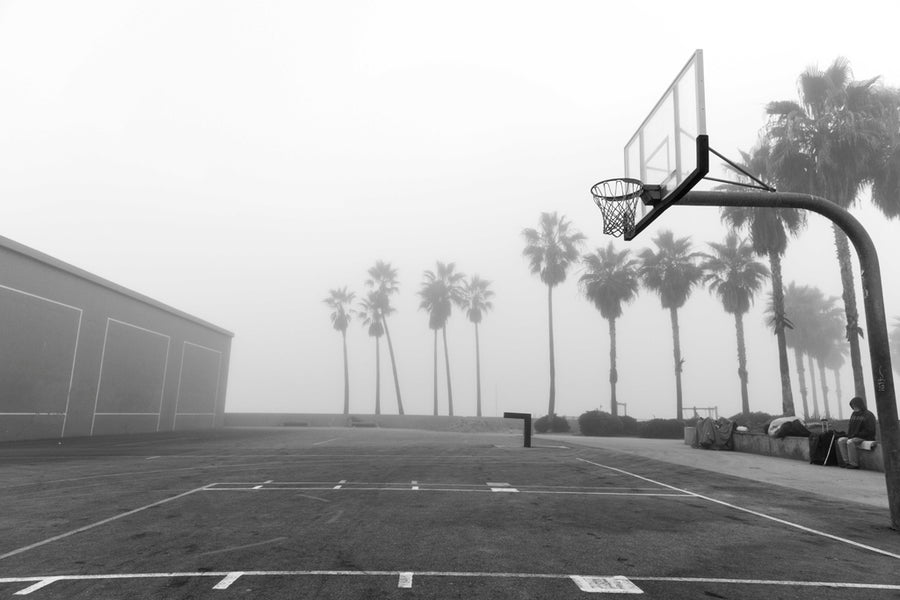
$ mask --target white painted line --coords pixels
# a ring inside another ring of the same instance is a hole
[[[307,571],[242,571],[238,575],[259,577],[272,576],[381,576],[400,577],[405,576],[434,577],[521,579],[552,579],[557,580],[568,579],[574,581],[595,582],[602,580],[615,583],[627,578],[622,577],[580,576],[546,573],[478,572],[452,572],[430,571],[416,572],[341,570],[311,570]],[[42,577],[14,577],[0,578],[0,584],[35,582],[35,584],[16,593],[16,595],[23,595],[57,581],[91,581],[191,577],[213,577],[227,579],[236,576],[239,572],[221,571],[219,572],[182,572],[126,573],[79,575],[58,575]],[[712,583],[742,585],[754,585],[818,587],[842,589],[862,589],[900,591],[900,585],[867,583],[829,581],[794,581],[673,577],[632,576],[626,579],[630,582],[641,581],[684,583]]]
[[[519,491],[518,489],[510,487],[494,487],[490,488],[492,492],[507,492],[518,493]]]
[[[337,489],[341,489],[343,484],[347,483],[347,481],[345,480],[340,480],[338,485],[335,486],[331,489],[339,490]]]
[[[261,489],[264,487],[261,485],[257,485],[252,488],[252,489],[257,490]]]
[[[505,487],[510,485],[509,483],[503,482],[486,482],[487,487]]]
[[[570,579],[578,586],[581,591],[591,593],[609,593],[632,594],[643,594],[643,591],[624,576],[604,577],[578,576],[573,575]]]
[[[273,483],[273,480],[270,479],[270,480],[265,481],[264,484],[269,484]]]
[[[158,456],[150,456],[152,457],[148,457],[144,460],[154,460],[162,457]]]
[[[899,590],[900,585],[886,584],[839,582],[809,581],[795,581],[739,579],[717,578],[659,577],[640,577],[636,576],[630,578],[636,581],[651,581],[681,583],[714,583],[748,585],[767,585],[813,587],[848,589]]]
[[[810,533],[852,546],[900,560],[900,555],[844,538],[769,515],[729,503],[663,483],[620,469],[597,463],[578,457],[576,460],[621,473],[676,491],[701,499],[785,525]]]
[[[283,536],[263,541],[239,546],[224,548],[192,555],[198,557],[218,554],[251,548],[264,545],[272,544],[287,539],[287,537]]]
[[[334,441],[341,439],[340,437],[336,437],[334,438],[328,439],[311,444],[314,446],[325,444],[329,442]]]
[[[4,554],[0,555],[0,560],[8,558],[30,550],[71,536],[137,513],[147,509],[167,503],[184,497],[204,489],[204,487],[200,487],[144,506],[143,506],[91,524],[70,531],[11,551]]]
[[[596,584],[600,580],[608,581],[610,586],[623,585],[624,577],[604,577],[589,575],[565,575],[553,573],[509,573],[430,571],[415,572],[409,571],[199,571],[179,573],[120,573],[85,575],[54,575],[43,577],[1,577],[0,583],[35,583],[19,591],[14,595],[25,595],[57,581],[93,581],[135,579],[170,579],[176,577],[217,577],[221,579],[214,589],[224,589],[217,586],[229,583],[242,576],[264,577],[283,576],[394,577],[414,576],[425,577],[453,577],[515,579],[568,579],[577,583],[582,582],[588,585]],[[630,576],[627,581],[650,581],[680,583],[715,583],[739,585],[765,585],[791,587],[796,586],[844,589],[900,591],[900,585],[833,581],[782,581],[763,579],[720,579],[700,577],[648,577]]]
[[[230,573],[216,584],[213,589],[217,590],[221,590],[228,589],[232,583],[233,583],[243,575],[243,572],[234,572]]]
[[[399,577],[398,588],[408,589],[412,588],[413,572],[400,572]]]
[[[414,490],[418,490],[420,489],[417,480],[413,480],[412,482],[411,480],[411,489]]]
[[[319,497],[306,494],[298,494],[295,496],[307,498],[326,503],[329,503],[330,501],[324,498]]]
[[[43,579],[28,587],[18,591],[13,595],[27,595],[31,593],[55,582],[59,580],[59,577],[49,577],[44,579]]]

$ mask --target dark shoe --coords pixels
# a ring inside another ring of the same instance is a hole
[[[847,464],[845,467],[845,468],[850,469],[857,469],[861,468],[857,465]]]

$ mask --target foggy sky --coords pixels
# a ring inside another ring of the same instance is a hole
[[[888,85],[900,86],[893,27],[900,11],[890,2],[822,3],[761,2],[736,16],[714,2],[644,2],[628,7],[592,2],[157,2],[0,2],[0,192],[5,210],[1,234],[235,332],[226,410],[340,412],[343,399],[341,342],[322,301],[332,288],[347,286],[362,297],[367,269],[380,258],[399,270],[400,291],[390,323],[407,413],[432,412],[432,332],[416,295],[424,272],[439,260],[492,281],[495,308],[481,324],[483,391],[487,416],[511,410],[546,413],[548,390],[546,290],[522,257],[522,228],[537,226],[540,211],[559,211],[588,237],[590,250],[609,243],[588,190],[594,182],[623,174],[622,147],[694,49],[705,49],[708,130],[712,147],[733,158],[756,142],[768,100],[797,99],[796,78],[808,66],[847,56],[857,80],[880,75]],[[554,292],[558,413],[570,415],[609,405],[607,324],[577,290],[577,270]],[[670,319],[654,295],[643,292],[618,321],[619,399],[636,418],[675,416]],[[733,319],[704,289],[697,289],[680,314],[685,406],[718,406],[724,416],[741,410]],[[841,288],[830,226],[811,214],[808,229],[787,251],[783,278],[839,296]],[[764,294],[745,318],[751,409],[779,413],[781,401],[775,338],[763,324]],[[617,247],[640,251],[663,227],[693,238],[699,251],[726,235],[715,210],[676,206],[632,243],[616,240]],[[475,414],[473,326],[456,310],[448,325],[456,413]],[[879,249],[888,318],[900,315],[900,288],[896,276],[900,225],[864,208],[856,211]],[[374,343],[357,320],[349,330],[352,412],[372,412],[374,405]],[[396,411],[386,347],[382,348],[382,407],[387,414]],[[853,391],[849,366],[841,376],[845,399]],[[446,389],[441,368],[441,413],[446,414]]]

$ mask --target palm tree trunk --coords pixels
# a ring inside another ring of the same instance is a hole
[[[837,253],[840,269],[847,326],[847,337],[850,347],[850,354],[854,385],[855,395],[865,399],[865,389],[859,342],[861,331],[855,293],[853,272],[848,239],[840,228],[834,223],[833,228]]]
[[[345,415],[349,414],[349,376],[348,353],[346,335],[346,330],[342,330],[344,368],[344,403],[343,412]]]
[[[775,332],[777,341],[782,394],[782,411],[784,416],[792,416],[796,414],[793,400],[786,341],[784,320],[785,316],[783,284],[781,262],[781,257],[776,251],[769,251],[769,259],[772,277],[772,285],[773,305],[775,316]]]
[[[433,355],[433,412],[434,416],[438,416],[438,337],[438,330],[434,328]]]
[[[815,370],[812,355],[807,354],[808,365],[809,367],[810,387],[812,391],[813,413],[813,418],[817,420],[820,418],[820,414],[818,405],[817,390],[815,382]]]
[[[399,415],[404,415],[398,376],[394,352],[387,322],[386,316],[383,313],[381,316],[386,338],[388,343],[389,353],[391,361],[393,377],[394,381]]]
[[[810,416],[808,407],[807,394],[807,390],[805,372],[801,350],[795,346],[794,349],[796,366],[802,400],[804,415],[804,420],[809,420]]]
[[[609,325],[610,347],[610,368],[609,379],[611,388],[610,403],[612,416],[617,416],[617,402],[616,391],[617,375],[616,350],[617,346],[616,341],[616,334],[615,319],[608,319]]]
[[[375,406],[375,414],[380,416],[380,336],[375,336],[376,346],[376,377]]]
[[[548,311],[549,333],[549,353],[550,375],[549,403],[548,414],[551,416],[555,414],[555,363],[554,346],[553,323],[552,298],[552,286],[548,286]]]
[[[843,396],[841,389],[840,373],[838,369],[833,369],[833,374],[835,383],[836,395],[837,400],[836,401],[838,412],[838,419],[843,421],[843,412],[842,408],[843,404],[842,400]]]
[[[828,405],[828,391],[826,375],[826,371],[822,360],[817,358],[818,369],[819,367],[820,380],[822,392],[824,416],[828,419],[831,418]]]
[[[476,390],[477,412],[477,417],[482,417],[481,381],[480,370],[480,349],[478,325],[479,324],[475,323],[476,368]]]
[[[742,406],[742,414],[748,418],[750,411],[749,406],[748,385],[747,387],[748,378],[748,374],[746,366],[746,354],[744,330],[742,319],[742,314],[735,312],[735,319],[738,361],[739,364],[738,373],[740,381]]]
[[[676,419],[681,420],[683,417],[682,376],[681,378],[683,362],[681,355],[679,330],[677,309],[673,307],[669,309],[672,327],[674,364],[676,383]]]
[[[449,416],[454,416],[450,367],[447,338],[446,324],[442,329],[444,353],[445,360],[448,395]]]

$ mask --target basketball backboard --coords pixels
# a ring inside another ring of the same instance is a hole
[[[703,50],[696,50],[624,147],[625,177],[641,181],[644,185],[643,202],[638,204],[634,228],[625,231],[625,239],[630,241],[672,204],[682,197],[706,175],[709,167],[709,151],[706,123],[703,58]]]

